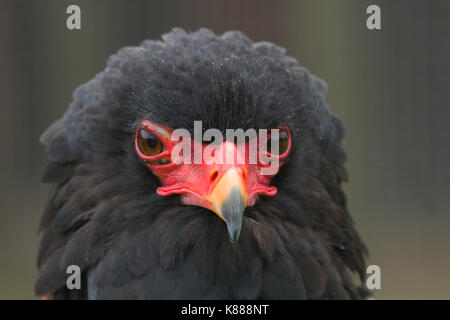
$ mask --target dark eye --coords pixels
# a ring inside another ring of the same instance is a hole
[[[161,153],[166,150],[166,149],[163,143],[157,138],[154,135],[147,131],[142,129],[143,130],[139,130],[137,140],[138,147],[140,152],[145,156],[150,157],[155,156]]]
[[[283,130],[280,130],[278,138],[272,137],[267,142],[267,152],[269,153],[277,156],[282,155],[288,150],[289,146],[289,136],[287,132]],[[275,147],[278,142],[278,152],[277,152],[276,148],[272,150],[272,145]]]

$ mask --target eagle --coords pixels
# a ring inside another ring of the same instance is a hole
[[[50,184],[49,196],[41,217],[39,230],[42,235],[37,256],[38,275],[35,285],[36,295],[52,299],[364,299],[368,292],[364,284],[367,252],[348,211],[342,185],[348,178],[344,165],[346,155],[342,145],[345,132],[344,124],[329,108],[325,100],[326,84],[285,53],[286,49],[268,42],[254,42],[238,30],[218,35],[206,28],[190,33],[177,27],[157,40],[145,40],[137,47],[124,47],[109,58],[106,69],[75,90],[72,103],[64,115],[43,133],[40,140],[46,149],[47,160],[41,180]],[[264,133],[237,143],[234,139],[216,142],[212,150],[238,154],[256,144],[257,160],[251,163],[246,156],[223,163],[216,161],[175,161],[172,152],[182,143],[173,138],[176,129],[191,135],[190,142],[201,151],[211,145],[196,136],[196,124],[201,122],[200,134],[210,131],[225,134],[229,130],[253,130]],[[80,272],[80,287],[74,289],[67,286],[68,266],[76,266]],[[279,164],[274,173],[263,174],[262,170],[274,160]]]

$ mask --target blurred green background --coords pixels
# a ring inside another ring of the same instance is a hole
[[[73,90],[104,69],[107,57],[123,46],[137,45],[144,39],[154,39],[178,26],[192,31],[205,26],[219,33],[237,28],[255,40],[272,41],[286,48],[289,54],[329,84],[327,99],[330,106],[347,124],[346,146],[351,183],[345,186],[354,220],[370,251],[369,263],[381,266],[381,290],[374,290],[378,299],[413,299],[450,298],[450,216],[450,129],[448,123],[450,119],[450,1],[366,1],[360,0],[330,1],[224,1],[197,0],[193,1],[121,1],[1,0],[0,5],[0,151],[0,299],[34,299],[33,285],[36,275],[35,257],[39,238],[37,231],[38,221],[49,187],[38,182],[44,162],[44,151],[37,140],[45,128],[62,115],[70,103]],[[69,31],[66,27],[66,8],[70,3],[81,6],[82,31]],[[366,8],[370,3],[381,6],[382,30],[370,31],[366,28]]]

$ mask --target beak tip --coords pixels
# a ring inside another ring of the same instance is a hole
[[[236,188],[232,188],[229,195],[222,204],[221,209],[224,219],[226,223],[231,242],[237,242],[241,231],[243,216],[245,208],[245,202],[241,192]]]
[[[240,226],[237,228],[229,228],[228,230],[230,239],[232,243],[236,243],[238,241],[241,229]]]

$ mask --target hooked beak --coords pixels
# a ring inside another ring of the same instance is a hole
[[[226,222],[229,235],[232,242],[236,242],[239,237],[242,225],[243,216],[248,197],[243,176],[236,168],[229,168],[219,180],[206,198],[210,203],[211,205],[209,209],[213,211],[222,219]]]

